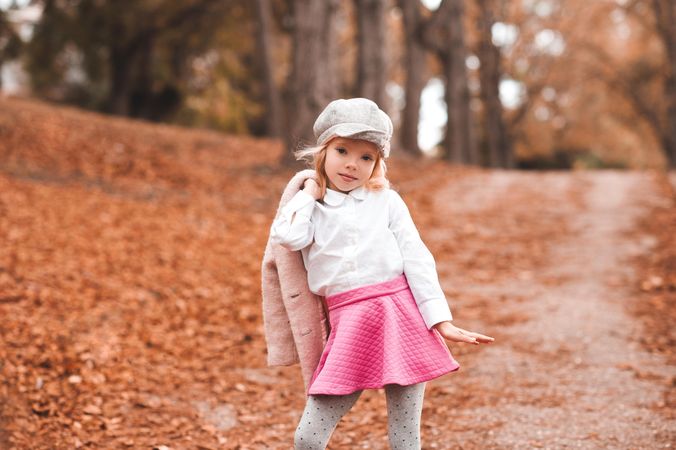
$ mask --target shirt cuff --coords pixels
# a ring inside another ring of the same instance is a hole
[[[420,304],[419,307],[421,314],[428,329],[432,329],[433,326],[441,322],[454,320],[447,302],[445,299],[430,299]]]
[[[282,206],[282,213],[289,218],[295,213],[300,214],[306,217],[311,217],[315,202],[315,198],[303,190],[299,190],[283,208]]]

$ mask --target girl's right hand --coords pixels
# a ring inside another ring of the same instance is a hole
[[[320,189],[318,184],[314,178],[308,178],[304,183],[303,190],[317,200],[319,200],[321,193]]]

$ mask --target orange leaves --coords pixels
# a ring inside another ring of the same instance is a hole
[[[0,141],[0,386],[0,430],[6,430],[8,445],[24,448],[288,448],[304,401],[298,367],[267,368],[260,304],[260,262],[279,196],[293,171],[276,168],[281,143],[138,123],[51,107],[30,101],[0,99],[0,127],[12,122]],[[539,295],[569,282],[578,274],[551,270],[566,253],[551,256],[551,248],[577,231],[571,224],[582,207],[585,185],[561,180],[564,174],[520,174],[456,167],[437,161],[404,161],[391,158],[388,168],[393,184],[407,202],[423,238],[435,256],[442,283],[457,319],[505,329],[535,318]],[[645,344],[657,351],[672,352],[674,272],[673,209],[661,208],[642,228],[660,240],[647,259],[638,261],[637,312],[648,323]],[[426,437],[441,449],[448,438],[448,430],[483,436],[501,425],[469,417],[456,421],[464,410],[525,397],[528,386],[511,385],[508,393],[467,378],[452,382],[429,395]],[[367,392],[342,424],[334,442],[348,449],[360,441],[386,444],[385,398]],[[453,351],[468,372],[479,360],[475,351],[456,346]],[[539,351],[539,357],[559,361],[568,353]],[[534,349],[510,345],[531,359]],[[560,397],[551,395],[542,403],[551,408]],[[615,275],[615,288],[627,282]],[[468,437],[463,448],[476,448]],[[547,190],[540,185],[571,187]],[[520,290],[504,291],[508,283]]]
[[[655,176],[664,202],[654,202],[649,214],[641,221],[638,238],[651,237],[652,244],[649,251],[637,255],[632,262],[637,269],[636,301],[631,305],[632,311],[644,320],[646,333],[642,336],[641,341],[648,350],[664,354],[672,364],[676,361],[676,333],[673,325],[676,321],[676,232],[676,200],[673,189],[666,175],[658,172]]]
[[[0,142],[0,261],[0,366],[2,403],[10,405],[1,412],[15,446],[68,448],[92,445],[97,448],[146,447],[157,445],[160,435],[175,448],[194,447],[195,441],[205,448],[218,448],[224,437],[218,429],[205,430],[197,419],[193,398],[213,398],[226,404],[230,390],[242,385],[239,376],[228,373],[234,364],[258,367],[264,364],[264,344],[260,337],[258,264],[265,242],[269,215],[276,199],[263,194],[253,224],[249,223],[248,197],[254,190],[245,167],[253,161],[274,160],[282,146],[165,126],[160,133],[154,126],[65,109],[60,111],[36,102],[1,99],[0,126],[11,117],[21,117]],[[269,181],[274,190],[281,189],[286,174]]]

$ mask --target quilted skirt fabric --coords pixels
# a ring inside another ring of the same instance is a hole
[[[381,388],[388,384],[409,385],[429,380],[459,369],[459,365],[454,359],[440,334],[435,330],[428,330],[421,315],[404,274],[391,280],[354,289],[326,297],[331,331],[317,367],[309,383],[308,395],[324,394],[343,395],[367,388]]]

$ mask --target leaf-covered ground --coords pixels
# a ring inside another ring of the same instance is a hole
[[[281,190],[294,171],[276,166],[282,148],[278,142],[142,123],[23,100],[0,97],[0,448],[35,449],[109,448],[240,449],[288,448],[305,399],[298,367],[266,368],[260,301],[260,261]],[[676,441],[674,421],[676,261],[674,183],[665,174],[630,172],[562,172],[530,173],[458,168],[440,162],[412,161],[392,156],[388,168],[393,185],[403,196],[433,254],[457,324],[497,337],[494,345],[478,347],[450,346],[462,369],[428,383],[423,414],[423,448],[455,449],[552,448],[662,448]],[[388,448],[383,391],[367,391],[339,425],[328,448]]]

